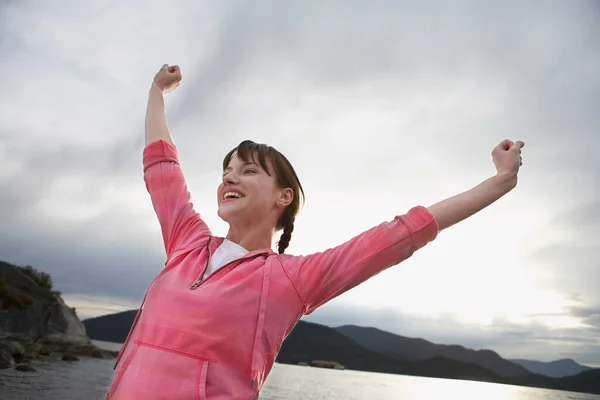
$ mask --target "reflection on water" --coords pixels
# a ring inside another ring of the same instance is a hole
[[[285,399],[294,400],[332,400],[336,399],[352,400],[375,399],[390,400],[394,399],[425,400],[455,399],[460,400],[600,400],[600,396],[589,395],[566,392],[469,381],[416,377],[345,370],[346,371],[331,370],[285,365],[276,365],[268,379],[260,399],[265,400]]]

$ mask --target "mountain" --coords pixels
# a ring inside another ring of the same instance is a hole
[[[127,337],[129,331],[133,323],[137,310],[131,310],[123,312],[86,319],[82,321],[89,335],[94,340],[98,340],[119,343],[124,343]]]
[[[512,359],[509,360],[522,366],[533,373],[557,378],[576,375],[582,372],[593,369],[590,367],[581,365],[570,359],[562,359],[549,362],[543,362],[531,360],[519,359]]]
[[[553,389],[575,392],[595,394],[600,394],[600,369],[590,369],[576,375],[559,378],[553,378],[538,374],[533,374],[509,378],[506,379],[505,383],[514,385]]]
[[[384,354],[362,345],[357,341],[340,332],[341,328],[335,329],[322,325],[300,321],[284,341],[276,360],[280,363],[296,364],[316,360],[335,361],[350,369],[418,376],[487,381],[498,383],[600,394],[600,369],[592,369],[573,376],[562,378],[554,378],[528,372],[510,377],[503,377],[475,363],[460,361],[429,352],[430,358],[418,360],[414,359],[414,352],[409,352],[413,359],[403,358],[398,354]],[[83,322],[91,339],[112,341],[123,344],[135,316],[136,310],[89,319]],[[416,346],[430,347],[431,343],[421,339],[410,339],[401,337],[408,340]],[[488,355],[494,361],[493,365],[503,365],[496,360],[497,353],[487,350],[473,353]],[[380,340],[390,340],[398,336],[387,332],[379,331],[386,334]],[[448,353],[453,355],[454,348],[465,349],[458,346],[445,346],[452,348]],[[356,333],[362,329],[353,329]],[[361,328],[369,330],[374,328]]]
[[[423,339],[404,337],[374,328],[346,325],[334,329],[369,349],[395,358],[416,361],[425,360],[440,357],[462,362],[476,364],[502,377],[510,377],[530,374],[529,370],[520,365],[504,359],[491,350],[473,350],[457,345],[436,344]]]
[[[277,362],[296,364],[301,361],[309,363],[313,360],[325,360],[339,362],[348,369],[422,376],[492,381],[496,381],[500,378],[495,374],[475,364],[459,362],[441,357],[424,361],[414,362],[387,356],[365,348],[332,328],[322,325],[300,321],[284,341],[281,349],[277,357]]]

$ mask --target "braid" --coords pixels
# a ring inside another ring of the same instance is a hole
[[[285,250],[289,245],[294,227],[295,215],[285,215],[289,213],[286,212],[284,215],[284,219],[282,222],[283,228],[283,232],[278,243],[278,250],[279,254],[283,254]]]

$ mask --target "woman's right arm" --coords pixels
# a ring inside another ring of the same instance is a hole
[[[164,98],[164,94],[175,90],[180,84],[182,77],[179,66],[169,66],[165,63],[155,76],[149,94],[145,125],[145,142],[146,146],[153,142],[162,139],[172,144],[172,139],[169,132],[166,118]]]
[[[178,67],[169,67],[165,64],[155,77],[149,95],[146,118],[146,144],[143,155],[144,179],[160,224],[165,248],[168,261],[177,250],[191,247],[212,233],[198,214],[194,209],[184,176],[180,166],[177,150],[172,141],[167,125],[164,101],[164,94],[176,88],[182,78]]]
[[[164,140],[170,143],[173,142],[169,132],[166,118],[164,96],[162,90],[153,83],[149,92],[145,124],[145,142],[146,146],[158,140]]]

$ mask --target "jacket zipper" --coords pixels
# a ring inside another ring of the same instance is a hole
[[[209,262],[211,254],[209,248],[209,257],[206,266],[198,280],[197,280],[190,286],[190,290],[194,290],[198,288],[201,284],[207,281],[220,273],[228,267],[233,264],[242,260],[245,260],[246,258],[243,257],[239,259],[229,262],[205,279],[203,277],[208,267]],[[261,252],[255,254],[251,257],[247,258],[248,259],[252,259],[257,257],[261,255],[268,254],[268,252]]]
[[[211,255],[210,246],[210,242],[212,238],[209,238],[209,239],[206,246],[207,246],[208,256],[205,267],[201,273],[199,277],[190,287],[191,290],[194,290],[201,285],[203,281],[203,277],[208,267],[210,261]]]

